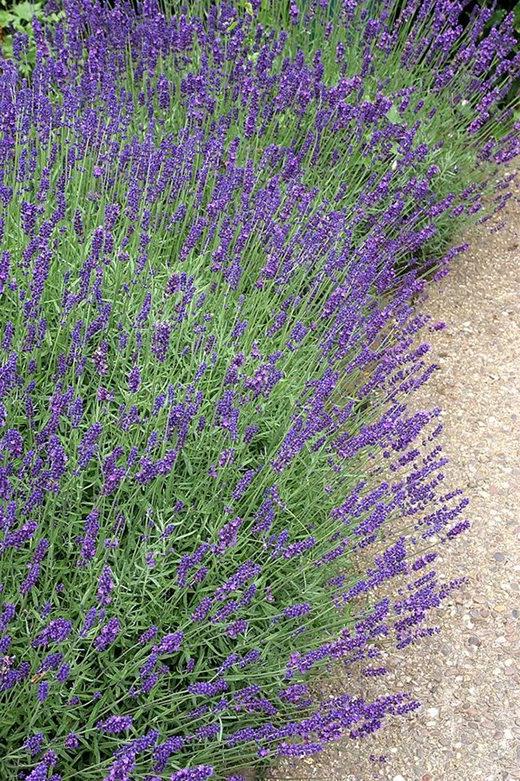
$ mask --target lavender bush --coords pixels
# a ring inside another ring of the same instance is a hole
[[[138,9],[66,0],[63,24],[33,24],[36,64],[27,79],[24,36],[13,39],[14,59],[0,62],[1,227],[0,510],[0,692],[0,749],[2,778],[36,781],[237,778],[238,768],[284,755],[304,756],[345,734],[357,739],[379,728],[387,715],[402,715],[418,707],[412,693],[386,691],[370,702],[345,694],[323,701],[309,693],[308,679],[338,659],[364,676],[384,676],[380,647],[391,642],[400,649],[436,631],[428,616],[459,583],[440,583],[433,566],[435,549],[469,527],[461,492],[444,490],[439,411],[410,412],[407,399],[433,372],[420,329],[441,328],[411,308],[426,269],[442,275],[459,248],[446,249],[453,227],[478,216],[496,165],[512,158],[519,144],[514,129],[496,142],[493,129],[512,113],[500,105],[518,64],[509,20],[484,35],[488,10],[475,11],[470,27],[458,28],[459,3],[407,3],[398,15],[391,3],[342,2],[331,17],[328,3],[289,4],[286,20],[270,4],[207,5],[165,15],[150,1]],[[377,592],[395,577],[409,583],[393,600]],[[501,209],[508,193],[498,188],[491,208]]]

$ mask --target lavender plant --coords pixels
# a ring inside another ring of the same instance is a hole
[[[407,399],[433,372],[420,329],[440,327],[412,310],[433,240],[458,221],[479,214],[486,178],[518,148],[514,131],[495,142],[492,134],[515,62],[508,23],[481,38],[487,11],[477,13],[467,33],[457,30],[455,3],[409,4],[396,16],[390,5],[343,3],[331,23],[323,3],[307,4],[306,20],[293,2],[285,32],[266,5],[216,6],[164,16],[155,4],[106,6],[66,0],[64,22],[50,28],[33,21],[36,59],[30,78],[24,75],[24,40],[14,39],[15,60],[1,60],[0,95],[1,186],[0,577],[3,604],[0,614],[1,777],[32,781],[237,778],[237,768],[284,755],[305,756],[345,733],[355,740],[379,728],[388,715],[403,715],[418,706],[412,692],[382,692],[373,702],[343,694],[321,703],[308,689],[309,679],[339,660],[366,676],[384,676],[381,645],[404,647],[437,631],[428,617],[459,583],[442,583],[432,566],[439,547],[469,527],[461,492],[445,491],[438,411],[410,412]],[[381,596],[380,589],[395,579],[406,580],[405,595]],[[457,246],[435,260],[436,273],[444,273]],[[310,60],[299,48],[306,29],[313,28]],[[454,133],[441,146],[439,129],[449,118]],[[507,196],[498,190],[493,208],[501,208]]]

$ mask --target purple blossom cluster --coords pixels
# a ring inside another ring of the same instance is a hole
[[[386,693],[380,647],[404,648],[438,632],[431,616],[463,581],[442,582],[431,548],[451,542],[469,527],[464,496],[446,489],[438,410],[412,412],[408,400],[435,370],[420,334],[442,327],[413,309],[427,274],[442,276],[463,246],[449,248],[448,233],[463,220],[485,219],[506,204],[508,177],[489,195],[500,166],[519,152],[517,127],[495,139],[494,128],[511,120],[505,99],[519,64],[510,15],[490,31],[488,9],[475,9],[465,29],[458,23],[463,4],[446,0],[339,2],[333,15],[321,0],[290,3],[284,20],[276,3],[214,3],[202,14],[197,2],[165,15],[155,0],[138,3],[65,0],[63,18],[33,23],[34,66],[27,77],[28,39],[16,37],[13,59],[0,59],[0,702],[9,724],[1,742],[6,776],[46,781],[98,774],[107,781],[232,779],[238,751],[248,763],[280,756],[306,757],[345,734],[356,740],[377,730],[389,715],[406,715],[418,706],[412,692]],[[380,695],[365,701],[346,693],[322,702],[307,685],[307,678],[337,662],[381,683]]]

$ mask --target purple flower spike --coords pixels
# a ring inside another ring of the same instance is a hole
[[[114,643],[120,632],[120,621],[116,618],[112,618],[108,622],[101,630],[101,631],[94,643],[95,647],[98,652],[102,652],[108,648]]]
[[[28,738],[27,739],[24,744],[24,747],[30,754],[33,757],[42,751],[43,747],[45,741],[44,734],[40,732]]]
[[[438,551],[470,529],[465,496],[449,488],[439,409],[418,412],[414,395],[436,370],[431,355],[444,326],[421,310],[427,287],[446,275],[468,245],[451,242],[462,226],[492,221],[491,232],[499,230],[514,192],[515,171],[503,166],[520,154],[519,127],[512,96],[520,65],[514,13],[498,18],[491,2],[472,3],[411,0],[314,0],[279,2],[95,2],[47,0],[44,15],[16,35],[0,66],[0,658],[0,699],[13,727],[2,734],[1,778],[57,781],[83,775],[108,781],[201,781],[262,760],[304,759],[344,736],[355,741],[418,707],[414,696],[389,692],[382,646],[403,650],[436,634],[436,615],[465,578],[443,582]],[[339,663],[370,686],[371,697],[316,697],[308,681]]]
[[[95,728],[106,734],[117,734],[129,730],[132,726],[132,716],[111,716],[104,720],[97,723]]]
[[[157,648],[158,653],[170,654],[178,651],[181,646],[184,637],[183,632],[179,631],[174,633],[170,633],[164,636],[160,642]]]

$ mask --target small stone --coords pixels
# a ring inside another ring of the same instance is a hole
[[[256,768],[249,766],[245,767],[241,767],[232,771],[240,777],[244,779],[244,781],[255,781],[257,774]]]
[[[427,709],[427,713],[430,718],[437,718],[439,714],[439,709],[435,707],[432,707]]]
[[[396,775],[398,776],[394,776],[393,781],[405,781],[405,778],[401,775]]]

